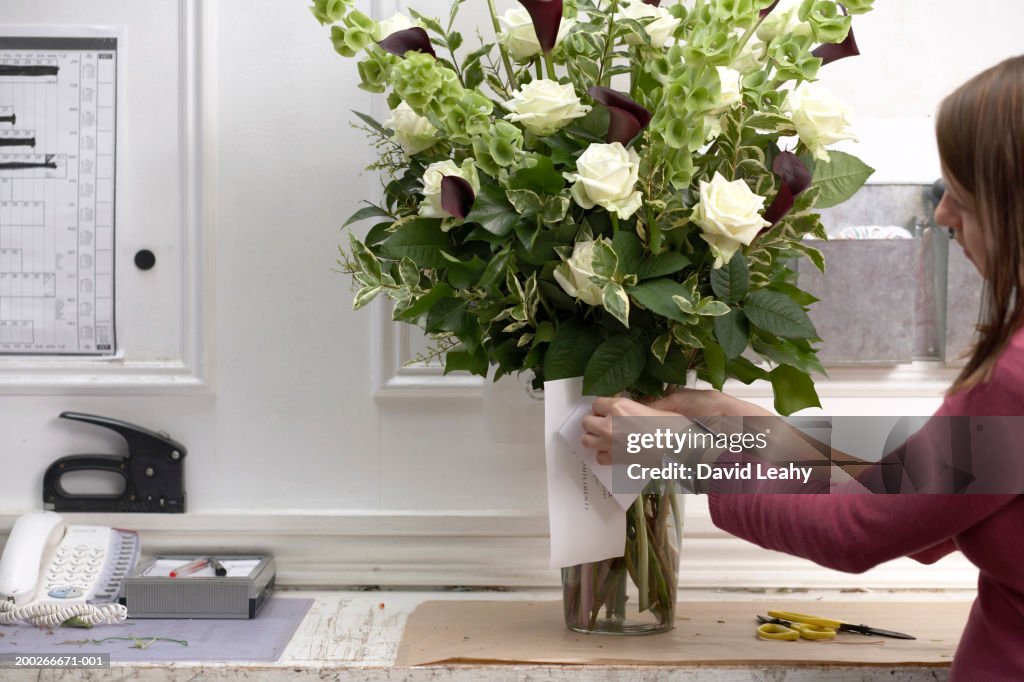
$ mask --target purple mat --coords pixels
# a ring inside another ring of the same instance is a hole
[[[231,661],[272,662],[278,660],[313,603],[313,599],[272,598],[268,601],[254,620],[158,619],[130,620],[121,625],[96,626],[90,629],[62,628],[51,630],[24,625],[14,626],[0,626],[0,654],[88,655],[94,653],[109,653],[112,662]],[[81,640],[128,636],[144,638],[163,637],[188,641],[187,647],[174,642],[157,641],[144,649],[136,648],[133,641],[114,640],[96,644],[64,643]]]

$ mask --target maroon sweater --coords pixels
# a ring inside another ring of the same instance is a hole
[[[1024,496],[988,494],[966,495],[913,494],[905,495],[839,494],[806,495],[771,494],[749,495],[710,492],[709,497],[710,512],[716,526],[766,548],[804,557],[824,566],[857,574],[892,559],[907,555],[928,564],[958,549],[979,568],[978,593],[954,659],[950,681],[1024,680]],[[1024,416],[1024,331],[1018,332],[998,362],[992,381],[946,398],[936,416]],[[1020,441],[1019,457],[1024,461],[1024,440]]]

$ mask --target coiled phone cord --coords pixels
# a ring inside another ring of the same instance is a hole
[[[9,601],[0,601],[0,625],[8,625],[24,622],[39,626],[50,627],[57,627],[69,619],[78,618],[86,625],[94,625],[108,623],[112,624],[123,622],[127,617],[127,610],[125,606],[116,603],[104,604],[71,604],[65,605],[52,602],[34,602],[20,607]]]

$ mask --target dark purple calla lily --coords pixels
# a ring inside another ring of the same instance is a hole
[[[656,7],[660,7],[660,4],[661,0],[642,0],[644,4],[651,5]]]
[[[795,197],[805,190],[810,186],[812,177],[810,171],[799,158],[799,157],[791,152],[783,151],[775,159],[772,167],[773,171],[781,180],[780,187],[773,202],[764,215],[765,220],[774,225],[780,220],[794,207]]]
[[[609,144],[616,141],[625,146],[631,140],[649,124],[652,118],[651,112],[628,97],[614,90],[598,86],[592,86],[587,93],[595,100],[608,108],[610,115],[610,122],[606,140]]]
[[[428,54],[436,58],[436,54],[433,49],[427,32],[422,27],[413,27],[392,33],[378,42],[379,47],[390,53],[402,57],[409,51],[415,51]]]
[[[820,45],[812,51],[812,55],[822,59],[822,66],[846,57],[856,56],[860,54],[859,50],[854,37],[852,26],[845,40],[839,43],[828,43]]]
[[[444,176],[441,181],[441,205],[446,212],[459,219],[465,219],[469,214],[475,201],[475,193],[470,183],[461,177],[453,176]]]
[[[780,187],[773,202],[764,214],[764,219],[773,226],[793,208],[795,201],[794,195],[784,181]]]
[[[774,173],[787,185],[794,196],[800,194],[811,184],[812,176],[810,171],[797,155],[788,151],[783,151],[776,156],[772,168]]]
[[[760,18],[762,19],[769,15],[778,4],[780,0],[775,0],[771,5],[761,10],[760,11]]]
[[[530,16],[540,45],[544,53],[549,53],[555,46],[563,13],[563,0],[519,0],[520,4],[526,9]]]

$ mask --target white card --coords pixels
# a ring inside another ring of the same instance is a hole
[[[582,378],[545,382],[545,436],[551,557],[550,564],[552,568],[557,568],[598,561],[623,555],[626,533],[626,517],[620,504],[607,490],[584,459],[575,453],[560,431],[581,407]]]
[[[609,491],[613,490],[613,466],[597,463],[597,451],[583,446],[582,441],[583,433],[582,420],[584,416],[591,413],[594,398],[589,396],[582,396],[572,414],[559,430],[559,434],[566,442],[573,454],[583,460],[605,488]],[[624,511],[632,505],[638,495],[631,493],[612,493],[613,497]]]

